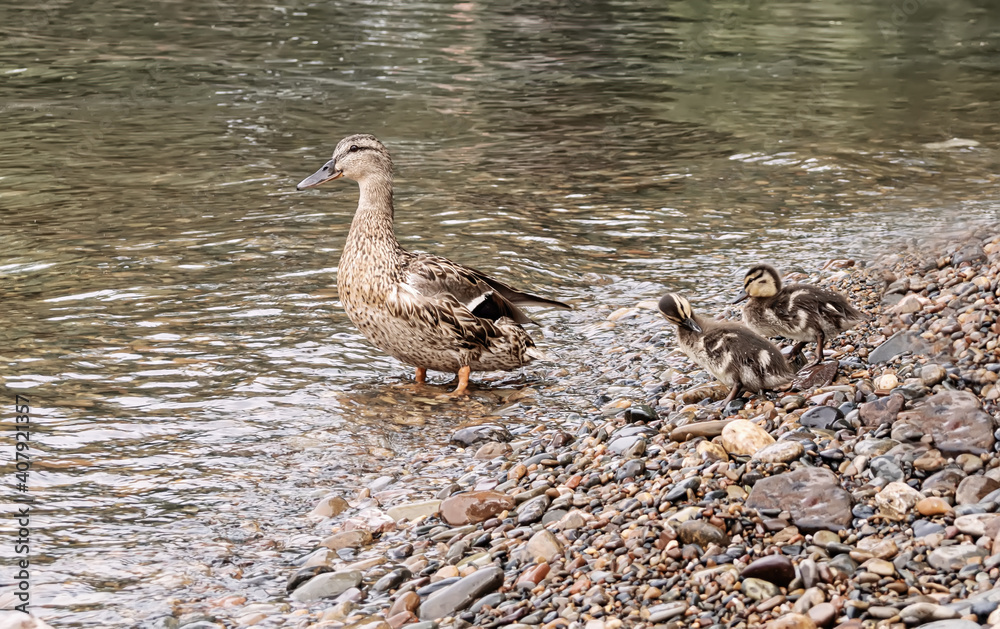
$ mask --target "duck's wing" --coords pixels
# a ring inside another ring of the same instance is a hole
[[[410,253],[402,266],[403,282],[407,288],[427,298],[455,300],[476,317],[494,321],[506,316],[519,324],[532,323],[530,319],[517,305],[549,305],[570,308],[564,304],[518,291],[478,271],[456,264],[445,258],[421,253]]]
[[[511,303],[520,306],[552,306],[565,309],[571,309],[572,307],[562,302],[542,297],[515,289],[505,283],[490,277],[480,271],[464,266],[464,270],[472,274],[481,281],[489,285]]]

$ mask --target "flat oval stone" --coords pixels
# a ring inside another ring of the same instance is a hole
[[[741,577],[761,579],[785,588],[795,577],[795,569],[791,561],[786,555],[775,554],[759,558],[745,567],[741,573]]]
[[[314,577],[300,586],[292,593],[291,598],[303,602],[335,597],[350,589],[359,585],[362,580],[361,572],[356,570],[323,573]]]
[[[473,426],[460,429],[451,436],[451,442],[468,447],[480,442],[486,442],[490,441],[499,442],[508,442],[512,440],[512,435],[505,427],[497,424],[480,424],[482,425]]]
[[[444,500],[440,505],[441,516],[444,521],[453,526],[458,526],[482,522],[497,515],[503,511],[512,509],[515,505],[513,498],[503,493],[492,491],[478,491],[476,492],[466,492],[454,495]]]
[[[681,524],[677,530],[677,534],[682,543],[687,544],[695,544],[703,548],[713,543],[719,546],[727,546],[729,542],[728,536],[725,532],[703,520],[690,520]]]
[[[830,429],[837,420],[843,419],[844,415],[838,408],[827,406],[816,406],[808,410],[800,416],[799,421],[800,425],[812,428],[825,429]]]
[[[981,514],[972,514],[959,516],[955,519],[954,524],[961,533],[970,535],[974,537],[980,537],[986,534],[987,526],[992,522],[1000,517],[1000,515],[989,513],[983,513]]]
[[[958,505],[975,504],[992,492],[1000,488],[1000,482],[986,476],[970,476],[963,479],[956,490],[955,500]]]
[[[760,601],[779,595],[780,593],[779,587],[765,580],[754,578],[748,578],[743,580],[741,588],[742,592],[752,599]]]
[[[345,531],[334,534],[321,541],[320,545],[335,551],[347,548],[358,548],[372,543],[373,539],[372,535],[369,531],[361,529],[355,529],[350,531]]]
[[[971,559],[984,557],[988,554],[984,549],[972,544],[960,544],[953,546],[944,546],[936,549],[929,554],[927,560],[930,565],[940,571],[945,572],[956,572],[969,564]]]
[[[851,506],[852,502],[851,495],[841,487],[837,477],[827,468],[803,467],[798,469],[757,481],[746,501],[746,507],[757,510],[772,509],[789,512],[795,525],[810,532],[823,529],[836,531],[848,527],[852,520]]]
[[[805,450],[804,446],[799,441],[781,441],[765,447],[755,453],[752,458],[767,463],[787,463],[798,459],[804,454]]]
[[[933,444],[946,456],[956,456],[962,453],[978,454],[991,451],[995,442],[992,417],[982,409],[978,398],[972,392],[952,390],[938,393],[928,398],[914,410],[899,414],[899,420],[914,426],[933,437]]]
[[[775,443],[774,438],[758,425],[748,420],[735,420],[724,428],[722,432],[722,444],[727,453],[739,455],[752,455],[767,446]]]
[[[453,616],[456,612],[466,609],[475,599],[490,593],[499,588],[503,584],[504,574],[500,568],[495,566],[487,566],[461,579],[450,586],[435,593],[427,598],[419,608],[419,616],[421,620],[433,620],[447,616]]]
[[[698,422],[679,427],[670,432],[670,439],[674,441],[681,442],[698,437],[703,437],[710,439],[721,435],[724,428],[729,424],[737,420],[715,420],[709,421]]]

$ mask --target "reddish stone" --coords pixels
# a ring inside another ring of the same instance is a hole
[[[550,567],[547,562],[543,562],[526,571],[518,578],[517,583],[525,583],[529,582],[535,585],[538,585],[550,571]]]
[[[419,606],[420,602],[420,597],[414,591],[408,591],[399,596],[394,602],[390,608],[388,614],[391,617],[399,614],[403,612],[415,612]]]
[[[419,619],[413,612],[405,611],[398,614],[389,616],[386,621],[393,629],[399,629],[399,628],[409,624],[419,622]]]
[[[457,526],[482,522],[495,516],[503,511],[513,509],[515,505],[514,498],[502,493],[493,491],[475,491],[462,493],[452,496],[442,502],[440,508],[442,519],[450,525]]]
[[[585,576],[583,576],[572,585],[569,591],[569,594],[577,594],[581,592],[585,591],[589,589],[591,585],[591,581]]]

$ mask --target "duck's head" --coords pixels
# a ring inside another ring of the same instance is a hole
[[[374,136],[369,134],[354,134],[341,140],[334,151],[331,159],[316,172],[299,183],[296,189],[301,190],[317,186],[334,179],[345,177],[359,182],[374,174],[392,175],[392,160],[385,146]]]
[[[668,321],[688,330],[698,333],[703,331],[694,319],[690,304],[684,297],[671,293],[662,297],[658,306],[661,313]]]
[[[774,296],[781,290],[782,282],[780,274],[771,265],[760,264],[751,267],[744,277],[743,288],[732,303],[738,303],[750,297],[758,298],[766,298]]]

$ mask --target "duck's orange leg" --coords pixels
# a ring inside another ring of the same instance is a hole
[[[458,372],[458,387],[449,395],[455,397],[467,394],[467,390],[469,382],[469,377],[471,373],[471,366],[462,366]]]
[[[418,384],[425,384],[426,380],[426,368],[422,367],[416,367],[415,382]]]

